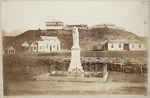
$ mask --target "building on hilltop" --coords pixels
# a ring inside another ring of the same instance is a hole
[[[88,28],[86,24],[78,24],[74,25],[65,25],[64,29],[67,30],[71,30],[75,27],[77,27],[79,29],[83,29],[87,30]]]
[[[97,24],[97,25],[89,27],[89,29],[100,28],[112,28],[116,26],[113,24]]]
[[[40,36],[41,39],[40,40],[32,41],[25,41],[22,45],[22,51],[33,52],[46,52],[55,51],[59,51],[60,49],[60,40],[56,37],[44,36]]]
[[[145,43],[141,41],[129,40],[108,40],[110,41],[105,41],[105,42],[98,44],[100,45],[95,45],[93,46],[93,50],[98,50],[96,51],[100,50],[103,51],[101,50],[115,51],[142,51],[146,50]]]
[[[61,21],[55,20],[50,21],[45,23],[47,27],[47,29],[55,29],[53,30],[58,29],[63,29],[64,25],[65,24]]]
[[[89,27],[88,29],[92,29],[103,28],[115,29],[122,30],[126,30],[122,27],[119,27],[114,24],[110,24],[106,23],[108,24],[98,24],[94,26]]]

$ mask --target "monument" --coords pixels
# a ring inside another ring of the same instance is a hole
[[[79,40],[79,35],[78,28],[74,27],[72,32],[73,40],[73,45],[71,49],[71,61],[70,65],[68,69],[68,71],[72,71],[77,70],[83,72],[83,67],[81,66],[80,53]]]

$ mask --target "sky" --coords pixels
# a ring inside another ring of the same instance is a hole
[[[40,2],[42,1],[34,2],[36,1],[28,2],[4,2],[2,3],[1,16],[1,21],[2,19],[1,25],[2,29],[6,31],[11,35],[15,35],[14,33],[18,34],[22,33],[26,30],[33,29],[37,29],[39,28],[44,29],[46,28],[45,23],[46,21],[50,21],[53,19],[57,19],[62,21],[66,24],[87,24],[88,26],[92,26],[98,24],[107,23],[111,23],[117,25],[115,26],[120,26],[133,33],[140,36],[148,36],[149,30],[149,20],[150,22],[149,15],[149,7],[147,3],[141,2],[117,2],[95,1],[97,0],[91,1],[61,1],[55,0],[57,1],[52,1],[46,2],[48,1]]]

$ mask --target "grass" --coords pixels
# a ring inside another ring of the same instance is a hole
[[[147,89],[146,85],[147,83],[147,75],[143,74],[130,74],[119,72],[109,72],[108,78],[106,82],[107,83],[93,83],[73,82],[65,82],[45,81],[32,81],[28,80],[31,76],[19,73],[4,73],[4,95],[6,96],[31,95],[84,95],[107,94],[135,94],[146,95]],[[104,57],[108,58],[122,57],[124,58],[129,57],[129,59],[133,58],[137,58],[142,59],[140,58],[145,58],[144,61],[147,61],[147,52],[120,52],[98,51],[99,52],[88,51],[88,53],[86,52],[81,52],[81,55],[87,57],[91,57],[95,56],[92,54],[95,53],[97,57]],[[22,59],[24,57],[22,56],[28,57],[41,56],[39,57],[45,56],[49,56],[52,54],[50,53],[28,53],[26,54],[4,55],[3,59],[4,59],[7,61],[8,58],[18,58]],[[59,55],[57,56],[63,55],[64,57],[64,54],[58,53],[52,55]]]
[[[81,57],[108,57],[112,58],[116,57],[129,58],[148,58],[148,51],[82,51],[81,49]],[[16,52],[16,54],[14,55],[11,56],[63,56],[70,57],[71,55],[71,51],[62,51],[58,52]],[[5,57],[8,55],[2,55]]]
[[[147,79],[147,75],[127,74],[120,72],[109,72],[109,75],[106,83],[95,83],[77,82],[65,82],[47,81],[33,81],[25,80],[26,79],[21,77],[23,77],[23,75],[10,74],[5,74],[5,77],[8,77],[6,78],[4,78],[4,95],[6,96],[30,95],[94,95],[103,94],[101,95],[110,94],[131,94],[146,95],[147,87],[146,89]],[[23,80],[21,79],[25,79]],[[12,78],[9,78],[10,77]]]
[[[146,83],[147,81],[147,75],[145,74],[133,74],[118,72],[112,72],[114,71],[110,72],[109,73],[108,77],[107,82],[121,82],[134,83]]]

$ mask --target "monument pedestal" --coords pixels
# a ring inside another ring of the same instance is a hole
[[[72,47],[71,50],[71,59],[70,68],[69,66],[68,71],[77,71],[84,72],[83,69],[82,65],[81,67],[80,54],[80,47]]]

